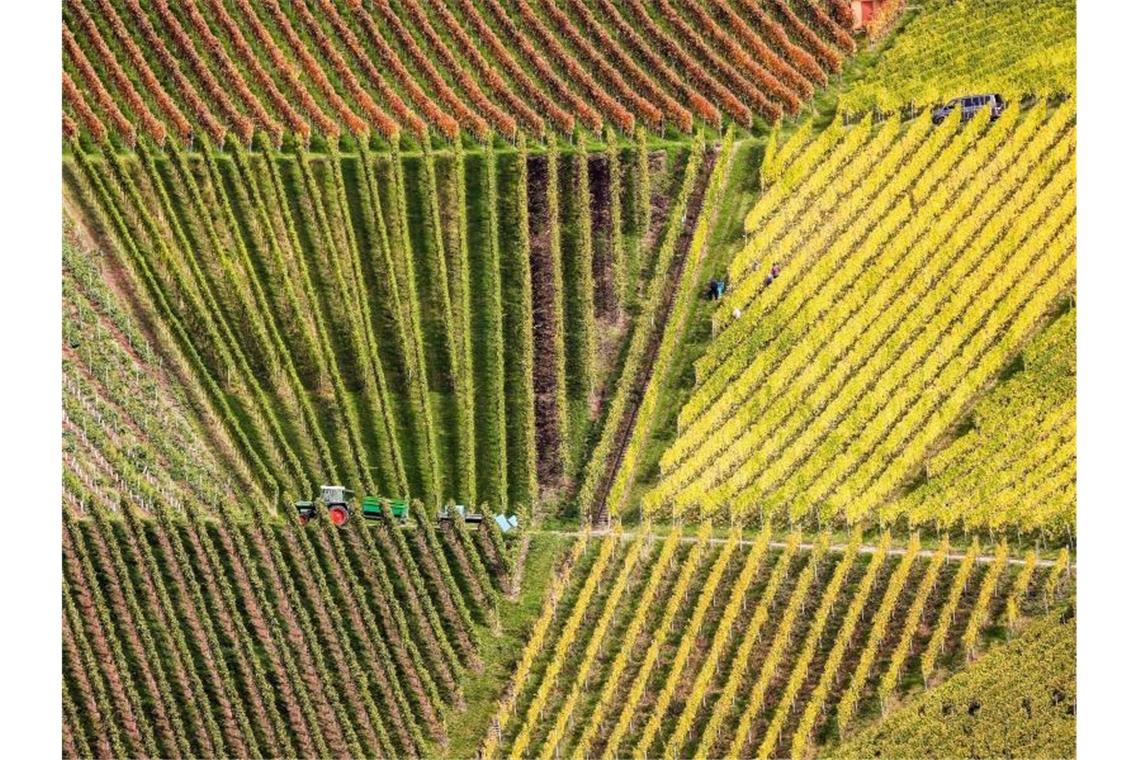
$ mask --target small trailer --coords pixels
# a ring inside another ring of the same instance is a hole
[[[409,511],[409,505],[407,501],[375,496],[365,496],[362,501],[361,513],[366,520],[378,521],[384,519],[384,513],[387,509],[392,517],[401,520],[405,519]]]
[[[473,524],[479,524],[483,522],[483,515],[475,513],[468,512],[464,505],[458,504],[453,506],[449,505],[442,508],[438,515],[439,521],[449,521],[453,519],[452,510],[457,514],[459,519],[466,523]]]
[[[517,528],[519,524],[517,516],[513,515],[507,516],[503,514],[497,514],[494,519],[502,534],[507,534],[512,530]]]

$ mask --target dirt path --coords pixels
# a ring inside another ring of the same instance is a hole
[[[656,151],[648,153],[648,163],[650,182],[650,216],[641,246],[642,251],[651,251],[655,248],[661,236],[670,206],[670,191],[672,187],[672,180],[665,171],[667,158],[664,151]],[[639,280],[637,293],[641,294],[644,283]]]
[[[529,251],[532,286],[532,307],[534,354],[533,378],[535,398],[536,458],[538,480],[543,486],[555,485],[562,474],[562,462],[558,452],[565,442],[561,441],[558,420],[558,389],[555,353],[555,340],[559,328],[556,311],[554,281],[555,269],[551,247],[551,235],[556,233],[551,222],[547,191],[550,180],[546,156],[530,156],[527,165],[527,180]]]
[[[608,523],[608,514],[604,508],[606,496],[609,492],[624,457],[646,386],[652,373],[666,322],[676,298],[679,281],[693,236],[700,210],[706,194],[708,181],[719,149],[711,148],[705,152],[692,194],[687,201],[682,229],[672,252],[661,251],[658,255],[671,255],[671,260],[667,274],[664,297],[652,317],[650,341],[644,354],[639,357],[628,356],[627,361],[640,361],[637,374],[618,427],[616,444],[596,493],[592,495],[593,511],[592,522],[596,526]]]
[[[612,322],[618,318],[619,299],[615,287],[615,221],[611,217],[611,194],[609,165],[605,155],[593,155],[588,158],[587,163],[593,252],[592,269],[594,281],[594,307],[597,317]]]
[[[581,534],[575,531],[535,529],[530,533],[562,536],[575,539]],[[878,546],[871,544],[861,544],[858,550],[860,554],[875,554],[878,550]],[[636,540],[640,535],[639,531],[621,531],[620,538],[624,541]],[[847,543],[834,543],[829,545],[828,551],[832,553],[842,553],[846,551]],[[1036,567],[1051,567],[1056,564],[1056,560],[1040,558],[1035,561]],[[591,538],[600,538],[611,534],[611,529],[595,529],[591,531]],[[887,553],[892,556],[902,556],[908,551],[902,547],[891,547]],[[946,559],[950,561],[961,561],[966,555],[960,552],[949,552]],[[992,555],[978,555],[976,562],[981,563],[993,563],[996,558]],[[928,558],[933,557],[937,551],[930,549],[919,549],[918,556]],[[770,548],[779,549],[788,547],[786,542],[773,540],[768,543]],[[810,552],[815,546],[810,542],[801,542],[798,546],[800,551]],[[682,535],[679,540],[685,543],[694,543],[698,538],[694,535]],[[718,537],[709,537],[708,542],[714,544],[724,544],[729,539]],[[1024,565],[1026,560],[1010,556],[1008,563],[1012,565]],[[649,537],[653,540],[664,540],[667,535],[650,532]],[[737,543],[748,546],[755,543],[755,539],[743,538]],[[1076,571],[1076,563],[1071,561],[1069,569]]]

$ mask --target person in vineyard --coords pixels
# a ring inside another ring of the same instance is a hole
[[[779,262],[774,263],[764,281],[765,287],[769,286],[780,273],[781,269]]]

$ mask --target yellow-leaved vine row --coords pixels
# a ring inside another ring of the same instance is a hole
[[[736,258],[744,269],[717,314],[739,313],[708,348],[696,390],[680,414],[678,437],[661,458],[661,480],[642,500],[646,513],[762,520],[773,516],[859,519],[880,510],[890,520],[893,496],[1002,372],[1074,284],[1074,108],[1070,99],[1053,108],[1012,109],[991,125],[977,119],[959,127],[952,118],[937,128],[924,119],[893,131],[884,125],[869,142],[880,152],[878,162],[861,175],[831,159],[848,151],[848,140],[828,133],[815,161],[840,173],[825,189],[796,183],[785,200],[805,209],[794,220],[766,210],[757,217],[758,230]],[[942,528],[960,520],[978,526],[972,503],[937,501],[926,519]],[[979,506],[991,525],[1042,525],[1022,508],[1006,503],[998,512]],[[1065,473],[1060,470],[1046,490],[1066,494]],[[779,261],[784,269],[771,281],[766,263]],[[763,199],[782,194],[777,185]]]
[[[784,686],[783,695],[769,722],[759,749],[753,754],[758,758],[768,758],[775,752],[776,746],[794,707],[799,693],[808,677],[810,665],[821,642],[825,627],[858,553],[859,537],[857,533],[851,538],[841,561],[834,571],[821,599],[798,659]]]
[[[933,633],[928,641],[921,662],[921,670],[925,684],[929,682],[930,676],[933,672],[937,659],[943,652],[947,637],[959,602],[965,590],[980,551],[980,545],[975,537],[966,555],[962,559]]]
[[[961,640],[963,649],[969,657],[973,657],[976,644],[983,626],[990,621],[990,605],[997,588],[998,581],[1005,568],[1009,554],[1008,546],[1003,542],[999,547],[993,560],[987,570]]]
[[[792,644],[792,636],[796,622],[806,611],[805,605],[816,577],[819,565],[829,548],[829,535],[824,535],[814,546],[808,566],[800,575],[785,609],[779,626],[764,658],[762,667],[748,695],[727,756],[744,757],[746,745],[752,738],[754,724],[766,701],[770,687],[785,653]]]
[[[596,735],[606,714],[606,710],[616,694],[626,665],[629,661],[639,636],[650,624],[650,612],[664,577],[680,544],[681,527],[676,525],[665,540],[645,586],[617,654],[609,665],[607,677],[586,727],[583,731],[577,746],[568,754],[572,757],[580,757],[583,746],[588,750],[590,742]],[[697,555],[711,534],[711,525],[705,524],[699,533],[692,553]],[[696,559],[690,558],[695,563]]]
[[[512,760],[523,757],[529,744],[530,736],[563,667],[570,647],[578,633],[578,628],[584,619],[586,612],[620,540],[620,530],[610,533],[603,541],[601,550],[595,560],[567,620],[563,622],[561,634],[555,643],[553,659],[547,666],[537,692],[530,702],[522,728],[516,736],[510,752]]]
[[[912,643],[927,602],[937,582],[939,573],[949,550],[949,538],[944,536],[937,551],[929,562],[902,627],[902,634],[891,656],[888,667],[881,678],[878,691],[881,702],[885,703],[888,696],[894,691],[899,679],[902,667],[910,653]]]
[[[719,739],[720,730],[734,705],[736,696],[744,683],[750,654],[759,638],[760,633],[770,616],[773,602],[784,580],[799,549],[802,534],[795,532],[785,540],[786,546],[771,574],[764,594],[757,605],[731,663],[728,677],[706,722],[694,754],[697,757],[708,757],[712,751],[712,746]]]
[[[796,757],[802,756],[810,746],[818,716],[822,711],[831,689],[837,678],[845,655],[853,640],[856,627],[862,619],[880,571],[887,558],[890,545],[890,532],[885,532],[863,575],[827,657],[820,678],[809,699],[801,716],[799,725],[791,741],[791,754]]]
[[[679,757],[702,702],[691,695],[704,695],[710,689],[722,654],[730,645],[733,633],[738,622],[745,613],[746,593],[754,581],[770,543],[772,530],[770,522],[755,540],[744,565],[734,584],[727,604],[716,628],[711,645],[704,655],[704,662],[689,689],[690,698],[686,700],[685,707],[675,725],[672,733],[665,743],[664,757]],[[692,646],[692,640],[687,636],[678,650],[678,655],[674,662],[674,672],[678,672],[684,664],[681,654],[687,655]],[[769,590],[775,580],[777,586],[780,578],[769,579]],[[643,743],[647,748],[651,742],[643,735]],[[677,695],[670,693],[667,699],[672,699]],[[691,633],[695,635],[699,629],[691,629]]]
[[[637,706],[644,692],[658,656],[680,607],[686,597],[690,585],[696,574],[700,558],[711,534],[711,526],[706,524],[698,538],[698,542],[691,550],[678,576],[663,615],[636,676],[626,693],[624,706],[608,737],[604,748],[597,756],[608,759],[616,757],[619,744],[629,727]]]
[[[480,756],[484,758],[492,758],[499,748],[502,729],[509,719],[534,661],[541,649],[556,613],[559,600],[577,560],[585,550],[589,537],[588,532],[583,531],[576,540],[564,561],[563,568],[550,582],[541,611],[530,634],[514,673],[492,717],[489,729],[481,747]]]
[[[1006,609],[1006,624],[1012,630],[1018,622],[1021,611],[1020,607],[1021,601],[1028,589],[1037,563],[1037,553],[1031,550],[1025,558],[1024,563],[1007,598]]]
[[[695,644],[705,616],[719,589],[721,581],[741,540],[741,530],[734,527],[722,549],[707,579],[689,620],[689,624],[674,654],[673,662],[664,685],[660,691],[653,711],[640,733],[640,739],[633,753],[635,757],[647,757],[649,747],[659,731],[667,709],[684,673],[684,666]],[[754,546],[753,556],[757,562],[752,568],[754,573],[762,553],[756,555]],[[733,593],[739,603],[743,596],[743,590]]]
[[[549,760],[559,746],[570,718],[585,687],[592,666],[611,627],[615,621],[615,615],[633,570],[646,546],[651,523],[645,521],[628,550],[617,577],[608,590],[605,603],[598,619],[593,626],[593,632],[580,658],[580,662],[570,692],[563,697],[561,706],[548,736],[542,746],[539,756],[541,760]],[[546,680],[550,681],[557,675],[548,669]]]
[[[872,623],[870,632],[864,644],[863,652],[852,676],[850,683],[837,708],[837,721],[840,733],[846,729],[854,716],[865,685],[877,657],[879,647],[887,632],[887,627],[893,614],[895,606],[904,588],[912,566],[917,558],[921,543],[916,532],[911,537],[905,554],[893,573]]]

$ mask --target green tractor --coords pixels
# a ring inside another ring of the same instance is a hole
[[[296,501],[295,505],[301,524],[305,525],[316,516],[318,509],[318,504],[324,504],[334,525],[340,527],[346,524],[351,514],[350,499],[354,495],[352,491],[340,486],[321,485],[320,490],[320,495],[316,501]]]

